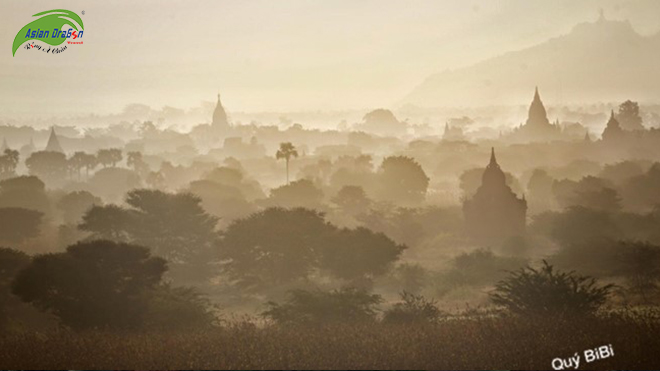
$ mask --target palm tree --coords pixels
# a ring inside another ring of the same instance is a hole
[[[292,157],[298,157],[298,153],[294,145],[288,141],[284,143],[280,143],[280,147],[276,154],[276,159],[285,159],[286,163],[286,170],[287,186],[289,183],[289,162]]]

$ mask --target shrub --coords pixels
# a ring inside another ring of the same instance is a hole
[[[272,320],[279,324],[315,324],[339,322],[366,322],[375,320],[376,312],[376,307],[382,300],[379,295],[369,294],[366,290],[354,288],[344,288],[328,292],[318,291],[296,290],[290,291],[290,298],[283,304],[271,302],[266,303],[269,309],[263,312],[262,316]]]
[[[506,271],[524,267],[526,263],[525,259],[514,257],[507,257],[495,255],[490,249],[478,249],[467,253],[463,253],[455,257],[452,262],[452,267],[446,274],[444,278],[449,285],[484,286],[503,278],[506,274]]]
[[[402,301],[396,304],[390,309],[386,311],[383,320],[386,323],[402,324],[411,323],[436,323],[442,317],[442,313],[434,300],[428,299],[421,295],[415,295],[404,290],[400,295]]]
[[[565,272],[557,271],[544,260],[542,268],[538,270],[528,266],[515,272],[510,272],[509,276],[496,284],[494,291],[490,293],[491,300],[494,304],[502,306],[513,313],[525,315],[585,315],[592,314],[604,304],[614,285],[609,285],[598,287],[594,278],[575,274],[575,272]]]

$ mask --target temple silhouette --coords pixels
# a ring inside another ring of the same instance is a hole
[[[51,128],[51,131],[49,139],[44,151],[55,152],[64,153],[64,151],[61,146],[57,135],[55,132],[54,128]]]
[[[526,219],[527,203],[524,197],[520,200],[506,183],[505,175],[497,162],[494,150],[492,147],[490,161],[483,174],[481,184],[473,198],[465,200],[463,204],[463,211],[465,219],[466,231],[469,237],[482,244],[498,244],[509,238],[524,235],[526,226]]]
[[[552,123],[548,120],[547,113],[539,94],[538,87],[536,87],[533,99],[528,112],[528,117],[524,125],[517,126],[511,134],[509,139],[519,142],[544,142],[562,139],[562,129],[558,122]]]
[[[442,139],[446,141],[463,141],[467,140],[466,136],[464,134],[463,129],[459,126],[456,125],[452,126],[448,124],[450,123],[446,123]]]
[[[217,96],[217,103],[213,114],[211,127],[218,131],[224,131],[228,130],[232,127],[229,123],[227,115],[225,110],[221,102],[220,95],[219,93]]]
[[[619,122],[615,117],[614,111],[612,109],[610,117],[602,134],[603,141],[610,142],[621,142],[626,138],[626,134],[622,128]]]

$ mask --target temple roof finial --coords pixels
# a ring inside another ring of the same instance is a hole
[[[491,153],[490,164],[493,164],[497,165],[496,157],[495,156],[494,147],[491,147]]]

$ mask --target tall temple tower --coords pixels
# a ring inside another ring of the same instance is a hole
[[[536,87],[533,99],[528,112],[528,117],[525,124],[517,128],[513,133],[513,139],[520,142],[539,142],[550,141],[558,139],[561,137],[561,129],[559,125],[550,123],[547,117],[547,113],[539,94],[538,87]]]
[[[490,162],[483,173],[481,185],[472,199],[464,200],[463,209],[467,234],[476,241],[483,244],[498,244],[512,237],[525,235],[527,203],[524,197],[520,200],[506,183],[505,175],[496,160],[494,149],[492,147]]]
[[[64,152],[61,146],[58,138],[53,127],[51,130],[50,136],[47,145],[44,150],[44,151],[57,152],[64,153]]]
[[[215,129],[219,129],[221,130],[230,128],[230,124],[229,124],[227,115],[223,106],[220,99],[220,94],[218,94],[217,99],[217,104],[213,113],[212,126]]]
[[[542,127],[551,125],[547,117],[547,113],[539,94],[538,87],[536,87],[534,97],[532,102],[529,108],[527,122],[526,120],[526,125],[536,127]]]
[[[602,134],[602,139],[605,141],[618,141],[622,140],[625,136],[624,130],[622,129],[620,124],[616,118],[612,109],[611,115]]]

